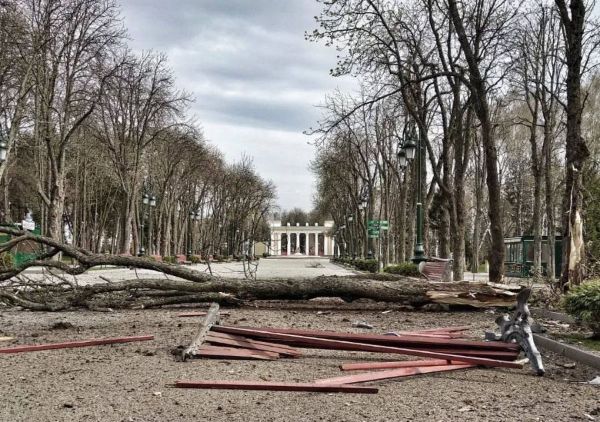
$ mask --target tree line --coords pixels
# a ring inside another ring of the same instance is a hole
[[[318,153],[312,165],[318,181],[316,208],[332,212],[339,245],[355,244],[364,255],[376,247],[367,235],[367,220],[390,220],[390,230],[381,232],[382,259],[387,263],[408,261],[413,253],[419,191],[423,204],[424,246],[427,256],[453,257],[453,278],[463,280],[465,270],[476,271],[484,260],[488,260],[490,281],[502,281],[505,258],[504,237],[532,235],[534,239],[533,274],[542,275],[542,256],[550,278],[559,277],[561,287],[579,283],[599,259],[597,183],[599,179],[598,150],[600,143],[595,123],[598,110],[597,46],[600,40],[597,22],[591,16],[593,5],[583,1],[441,0],[323,0],[317,28],[306,38],[338,48],[338,64],[330,71],[333,76],[350,75],[358,80],[360,89],[355,93],[336,92],[326,97],[323,116],[313,133],[319,134]],[[417,158],[404,167],[406,145],[411,142],[423,148]],[[555,242],[562,242],[562,269],[553,274]]]
[[[241,254],[243,247],[265,229],[265,218],[275,197],[275,189],[272,183],[261,178],[247,156],[232,164],[226,163],[222,154],[205,139],[197,122],[187,116],[193,96],[179,88],[165,55],[158,52],[133,52],[127,45],[127,32],[122,22],[119,4],[113,0],[10,0],[0,2],[0,135],[7,157],[0,165],[1,213],[3,223],[19,223],[29,211],[45,235],[91,251],[121,254],[145,254],[168,256],[179,254]]]

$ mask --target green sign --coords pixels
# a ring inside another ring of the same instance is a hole
[[[380,231],[377,229],[373,228],[369,228],[368,230],[368,234],[369,238],[378,238],[380,234]]]
[[[369,220],[368,223],[368,227],[369,229],[382,230],[389,230],[389,222],[386,220]]]

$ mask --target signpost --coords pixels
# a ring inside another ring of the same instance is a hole
[[[367,228],[368,233],[368,237],[371,238],[378,239],[378,246],[379,252],[378,257],[379,265],[381,265],[381,232],[389,230],[389,221],[385,220],[368,220]]]

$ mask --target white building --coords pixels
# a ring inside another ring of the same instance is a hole
[[[329,256],[334,255],[335,241],[330,232],[334,224],[334,221],[325,221],[324,225],[320,225],[316,222],[313,227],[306,223],[302,226],[298,222],[294,227],[289,223],[283,227],[279,219],[270,222],[271,235],[270,254],[274,256]]]

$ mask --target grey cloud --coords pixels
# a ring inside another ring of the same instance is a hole
[[[318,14],[320,5],[312,0],[173,0],[168,2],[160,0],[122,0],[124,19],[132,38],[131,44],[134,49],[166,52],[180,87],[192,93],[196,99],[191,111],[206,128],[206,136],[230,158],[238,159],[241,150],[255,155],[256,168],[266,177],[271,177],[278,186],[282,206],[289,208],[297,205],[310,206],[313,178],[308,169],[308,165],[314,151],[306,144],[307,138],[300,132],[314,125],[319,116],[319,110],[313,107],[323,101],[325,94],[338,86],[353,87],[352,81],[331,78],[327,72],[335,63],[336,51],[304,40],[304,32],[315,28],[313,16]],[[245,128],[251,129],[252,138],[245,137]],[[217,126],[230,128],[232,130],[213,130]],[[287,148],[284,154],[280,149],[283,144]]]

